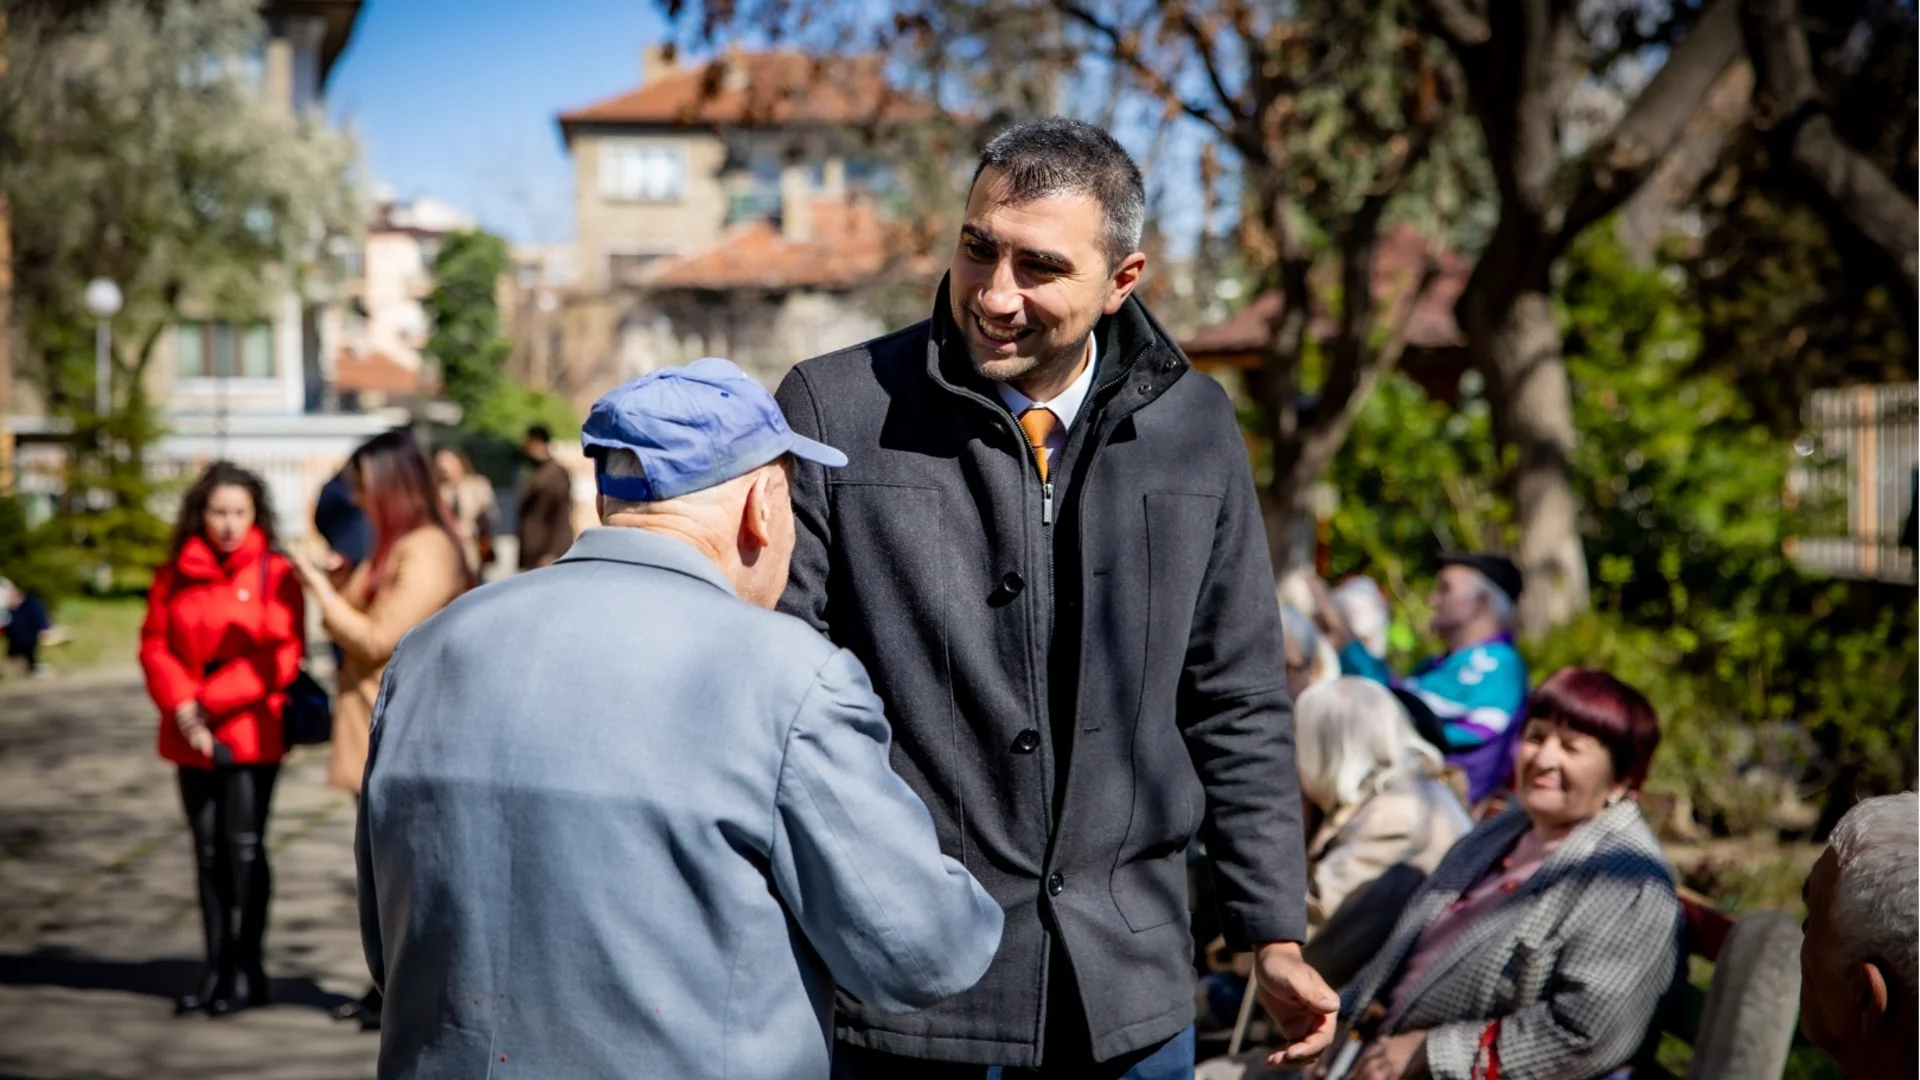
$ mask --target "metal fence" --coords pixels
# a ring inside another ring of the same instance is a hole
[[[1816,391],[1805,408],[1806,432],[1795,444],[1798,461],[1787,492],[1806,517],[1808,534],[1789,540],[1788,554],[1806,569],[1844,577],[1904,583],[1916,582],[1915,554],[1910,537],[1903,537],[1920,487],[1920,386],[1909,383]]]

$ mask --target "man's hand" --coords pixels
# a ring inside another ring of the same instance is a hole
[[[1357,1061],[1349,1080],[1426,1080],[1430,1075],[1426,1052],[1427,1031],[1420,1030],[1376,1038]]]
[[[1316,1057],[1330,1045],[1336,1030],[1339,997],[1303,958],[1298,943],[1268,943],[1257,948],[1255,972],[1257,989],[1262,1004],[1288,1044],[1268,1058],[1269,1068],[1295,1067]]]

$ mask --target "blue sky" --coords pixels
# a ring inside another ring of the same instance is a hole
[[[668,38],[668,26],[652,0],[367,0],[348,48],[336,64],[327,87],[329,113],[359,136],[370,179],[403,199],[431,196],[474,215],[482,226],[517,242],[559,241],[572,238],[572,168],[555,121],[558,112],[626,92],[639,84],[641,46]],[[1197,146],[1189,130],[1177,137],[1154,179],[1186,191]],[[1177,238],[1198,234],[1200,209],[1192,198],[1170,198],[1161,204],[1162,226]],[[1133,126],[1121,124],[1122,142],[1135,143]]]
[[[359,135],[371,180],[391,186],[399,198],[434,196],[476,216],[482,225],[518,241],[560,240],[572,236],[571,167],[554,118],[559,111],[627,91],[639,83],[639,52],[644,43],[664,39],[666,29],[656,7],[644,0],[367,0],[350,44],[328,82],[329,112]]]

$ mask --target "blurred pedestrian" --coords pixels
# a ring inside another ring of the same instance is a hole
[[[823,468],[801,464],[794,495],[800,534],[784,609],[858,654],[883,690],[898,743],[894,761],[931,809],[945,850],[973,868],[1008,915],[1000,956],[977,987],[926,1011],[901,1018],[858,999],[842,1002],[836,1077],[980,1076],[988,1065],[1093,1079],[1192,1076],[1195,1041],[1186,851],[1197,834],[1207,845],[1229,948],[1259,952],[1258,987],[1298,1059],[1327,1044],[1336,997],[1299,954],[1305,932],[1303,843],[1279,613],[1252,474],[1232,405],[1215,381],[1189,373],[1189,361],[1133,293],[1143,274],[1144,188],[1138,168],[1108,132],[1056,117],[999,134],[981,156],[931,320],[796,367],[778,395],[796,431],[844,447],[853,462],[830,483]]]
[[[545,426],[536,424],[527,429],[522,442],[522,453],[532,467],[519,497],[516,526],[519,543],[518,568],[523,571],[550,565],[571,546],[574,538],[572,478],[552,455],[550,430]]]
[[[550,571],[507,581],[463,599],[418,629],[396,653],[376,726],[356,840],[366,958],[387,996],[378,1075],[439,1080],[515,1072],[551,1079],[622,1077],[827,1078],[834,984],[889,1012],[917,1009],[971,985],[992,961],[1003,913],[956,859],[943,857],[927,809],[890,768],[888,722],[859,662],[774,607],[785,585],[795,532],[788,481],[793,457],[844,466],[839,452],[792,434],[770,395],[725,360],[705,359],[631,380],[596,403],[582,435],[596,457],[601,519]]]
[[[494,560],[494,540],[497,523],[494,489],[487,478],[474,472],[470,460],[462,450],[453,446],[443,446],[434,453],[434,463],[442,500],[449,509],[471,572],[477,581]]]
[[[1803,891],[1807,910],[1801,954],[1801,1032],[1830,1053],[1853,1080],[1920,1076],[1920,942],[1920,801],[1912,792],[1868,799],[1850,809],[1830,834],[1828,847],[1815,865]]]
[[[343,466],[322,488],[317,498],[313,517],[316,532],[320,535],[333,553],[339,557],[342,568],[348,572],[366,560],[373,550],[373,530],[364,511],[354,500],[347,467]]]
[[[52,622],[45,601],[34,591],[25,589],[6,579],[0,579],[0,618],[4,623],[8,658],[22,660],[28,677],[43,677],[52,673],[39,659],[39,650]]]
[[[269,990],[262,957],[271,880],[264,838],[277,771],[284,752],[282,725],[287,688],[298,672],[303,652],[304,604],[301,588],[286,558],[274,552],[273,514],[261,478],[225,461],[208,467],[183,499],[167,562],[156,572],[138,651],[150,694],[159,711],[158,753],[178,767],[178,784],[192,839],[205,946],[204,966],[192,989],[176,1000],[176,1012],[204,1011],[219,1016],[266,1003]]]
[[[366,764],[370,723],[385,667],[399,638],[440,609],[471,585],[471,576],[427,458],[409,431],[397,430],[374,437],[353,452],[346,469],[353,501],[364,510],[373,530],[372,552],[338,588],[327,570],[337,570],[341,560],[336,552],[324,569],[295,554],[293,564],[320,611],[323,627],[342,652],[332,732],[329,783],[358,796]],[[379,995],[372,990],[357,1005],[342,1007],[341,1018],[354,1018],[370,1029],[379,1024]]]
[[[1528,674],[1512,635],[1515,603],[1524,585],[1520,571],[1509,559],[1498,555],[1445,553],[1429,601],[1433,611],[1429,629],[1443,641],[1446,652],[1421,662],[1410,675],[1395,681],[1384,661],[1363,646],[1332,601],[1317,606],[1315,616],[1338,648],[1343,670],[1396,688],[1421,734],[1445,752],[1448,762],[1462,770],[1467,780],[1469,801],[1476,804],[1506,787],[1512,774],[1520,718],[1527,700]]]

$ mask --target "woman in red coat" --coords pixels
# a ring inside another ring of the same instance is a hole
[[[271,509],[260,478],[228,462],[214,463],[186,493],[169,560],[156,574],[141,635],[140,656],[150,694],[160,711],[159,754],[179,767],[179,788],[192,834],[206,944],[206,965],[192,990],[177,1000],[177,1011],[223,1015],[266,1002],[267,982],[261,962],[270,880],[263,840],[272,790],[284,749],[281,729],[286,687],[295,679],[302,657],[304,606],[302,590],[285,557],[274,552]]]

